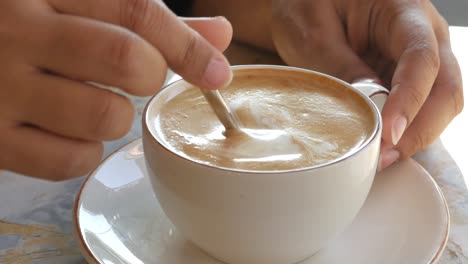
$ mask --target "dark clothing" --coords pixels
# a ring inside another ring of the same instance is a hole
[[[164,1],[169,8],[175,13],[179,16],[190,16],[191,7],[192,5],[192,1],[190,0],[164,0]]]

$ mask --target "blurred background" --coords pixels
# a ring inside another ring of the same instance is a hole
[[[431,0],[440,12],[446,19],[450,25],[457,26],[468,26],[468,0]]]

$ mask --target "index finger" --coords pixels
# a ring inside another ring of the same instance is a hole
[[[232,74],[227,60],[223,54],[197,33],[189,27],[167,8],[161,1],[149,0],[65,0],[48,0],[58,12],[86,17],[125,27],[139,35],[149,42],[160,51],[170,67],[188,81],[203,88],[214,89],[220,88],[229,82]]]
[[[382,113],[383,121],[384,125],[383,136],[384,141],[396,145],[405,131],[425,102],[433,86],[439,70],[439,64],[438,43],[431,23],[421,9],[417,7],[405,9],[400,15],[397,15],[391,23],[390,34],[385,38],[393,40],[392,45],[388,47],[392,58],[398,62],[392,80],[392,88]]]

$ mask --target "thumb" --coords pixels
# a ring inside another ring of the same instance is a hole
[[[222,17],[200,17],[198,18],[181,18],[187,25],[196,31],[211,44],[215,47],[220,51],[224,51],[229,45],[232,39],[233,34],[233,30],[231,24],[226,18]]]

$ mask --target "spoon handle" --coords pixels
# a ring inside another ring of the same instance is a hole
[[[218,118],[221,122],[227,131],[233,129],[240,130],[239,124],[236,118],[222,96],[219,90],[209,90],[201,89],[202,92]]]

